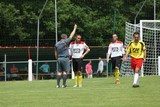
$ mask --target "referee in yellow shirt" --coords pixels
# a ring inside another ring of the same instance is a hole
[[[146,49],[145,44],[144,42],[140,40],[140,34],[137,32],[136,32],[133,34],[134,40],[129,43],[127,49],[126,55],[124,59],[124,61],[126,61],[128,57],[129,52],[130,53],[131,59],[131,69],[133,69],[134,73],[134,77],[133,86],[134,88],[139,87],[138,79],[139,75],[139,70],[140,72],[143,62],[147,61],[146,60]]]

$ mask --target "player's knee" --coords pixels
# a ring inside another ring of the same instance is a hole
[[[136,73],[140,73],[137,71],[133,72]]]
[[[118,65],[117,67],[116,65],[115,69],[119,69]]]
[[[57,75],[62,75],[62,72],[57,72]]]
[[[78,71],[78,75],[81,76],[82,75],[81,71]]]
[[[67,75],[67,72],[63,72],[64,75]]]
[[[135,73],[139,73],[140,69],[138,68],[137,67],[134,71]]]
[[[78,72],[76,71],[74,73],[76,77],[78,74]]]

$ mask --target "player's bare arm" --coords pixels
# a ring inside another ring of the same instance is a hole
[[[123,53],[122,61],[124,64],[124,60],[126,55],[124,54]]]
[[[83,59],[85,55],[86,56],[90,51],[90,49],[87,49],[85,52],[80,58]]]
[[[109,60],[110,54],[106,53],[106,58],[108,64],[109,62]]]
[[[125,61],[129,58],[128,57],[129,52],[127,51],[125,56],[124,57],[123,62],[127,62]]]
[[[76,23],[74,26],[74,28],[69,37],[69,38],[73,38],[73,37],[75,34],[77,27]]]
[[[106,58],[107,64],[109,62],[109,58],[111,53],[111,48],[109,44],[108,51],[106,54]]]
[[[129,43],[126,48],[126,53],[123,58],[123,63],[126,62],[126,61],[128,58],[129,53],[128,48],[130,48],[129,45]]]

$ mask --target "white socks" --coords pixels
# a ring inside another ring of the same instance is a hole
[[[139,75],[140,74],[136,73],[134,75],[134,80],[133,84],[138,84],[138,79]]]

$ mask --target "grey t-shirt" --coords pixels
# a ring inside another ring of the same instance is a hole
[[[55,47],[57,48],[58,54],[58,58],[65,58],[69,57],[69,49],[68,51],[69,44],[71,40],[71,38],[66,38],[68,39],[62,39],[56,43]]]

